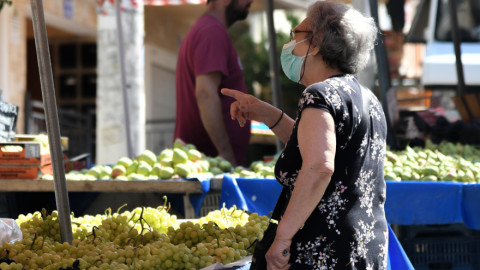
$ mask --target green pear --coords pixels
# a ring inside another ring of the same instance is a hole
[[[144,180],[147,178],[144,175],[136,173],[132,173],[127,176],[128,180]]]
[[[427,176],[430,175],[437,176],[438,174],[438,167],[434,167],[430,166],[428,167],[424,167],[422,171],[423,175]]]
[[[123,175],[124,176],[117,176],[115,179],[115,180],[120,181],[128,181],[128,180],[127,176]]]
[[[180,177],[184,178],[188,176],[191,172],[191,170],[190,166],[186,163],[179,163],[175,165],[174,169],[174,173],[178,175]]]
[[[116,164],[119,165],[123,166],[125,169],[129,167],[132,163],[133,162],[132,159],[131,159],[127,157],[121,157],[117,162]]]
[[[197,149],[195,145],[189,143],[184,146],[184,148],[188,150],[196,149],[195,150]]]
[[[198,160],[197,163],[199,163],[201,167],[202,171],[201,169],[201,172],[208,172],[210,167],[210,165],[208,161],[206,160]]]
[[[457,175],[456,170],[451,170],[451,172],[450,170],[442,180],[452,181],[456,181],[457,177]]]
[[[104,179],[105,178],[109,179],[111,177],[112,169],[110,166],[102,166],[101,169],[100,178]]]
[[[241,166],[237,166],[236,168],[235,166],[234,173],[239,173],[241,171],[247,169],[245,167]]]
[[[137,160],[133,160],[131,165],[128,168],[127,166],[126,174],[127,176],[133,173],[136,173],[137,169],[139,165],[139,162]]]
[[[171,158],[164,158],[160,160],[159,161],[160,165],[163,167],[172,167],[173,169],[174,164]]]
[[[212,167],[218,167],[219,160],[217,158],[211,157],[206,157],[206,159],[209,163],[209,166]]]
[[[180,148],[175,148],[173,151],[172,162],[173,160],[174,165],[180,164],[187,163],[188,159],[188,156],[186,152]]]
[[[150,175],[152,168],[148,163],[142,160],[142,161],[139,162],[139,166],[138,167],[136,173],[141,175],[146,176]]]
[[[223,174],[223,172],[220,168],[216,167],[210,167],[210,170],[209,171],[214,175],[218,175]]]
[[[248,170],[245,169],[245,170],[240,171],[239,173],[240,177],[247,178],[256,178],[256,173],[252,171]]]
[[[161,167],[160,171],[159,172],[159,178],[164,179],[171,179],[174,174],[174,169],[171,167]]]
[[[396,180],[396,178],[395,174],[385,174],[384,177],[385,180]]]
[[[226,160],[222,160],[221,162],[220,160],[218,167],[224,172],[228,172],[232,171],[233,168],[230,162]]]
[[[152,175],[155,176],[159,176],[160,172],[160,171],[162,167],[160,163],[155,163],[152,168],[151,172],[150,173],[151,177]]]
[[[176,138],[173,144],[173,148],[175,149],[176,148],[183,148],[186,144],[182,139],[178,138]]]
[[[170,148],[165,148],[167,149],[162,150],[157,158],[158,162],[159,161],[163,159],[167,158],[171,160],[173,155],[173,150]]]
[[[89,169],[88,174],[89,175],[90,175],[96,178],[97,179],[99,179],[102,172],[102,167],[101,169],[100,165],[97,165]]]
[[[438,180],[437,176],[433,175],[427,175],[423,177],[419,180],[428,181],[436,181]]]
[[[267,175],[272,175],[273,173],[273,168],[271,167],[264,166],[260,171],[259,173],[264,177],[269,176]]]
[[[252,166],[252,170],[255,172],[259,172],[265,167],[262,161],[258,161],[257,163]]]
[[[407,170],[405,171],[401,174],[402,181],[403,180],[412,180],[412,172]]]
[[[397,165],[397,167],[396,165],[393,169],[394,174],[397,175],[401,175],[403,171],[403,167]]]
[[[140,155],[138,158],[139,158],[139,161],[144,161],[151,166],[157,161],[157,156],[151,151],[147,149],[145,149]]]
[[[193,162],[200,160],[202,157],[202,153],[195,149],[189,149],[187,153],[188,159],[191,161],[195,161]]]

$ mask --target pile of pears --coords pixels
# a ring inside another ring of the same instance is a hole
[[[122,157],[113,166],[103,165],[96,165],[92,168],[79,171],[72,171],[66,174],[67,180],[95,180],[100,179],[107,180],[111,179],[120,180],[149,180],[187,178],[211,178],[217,175],[226,174],[236,178],[274,178],[274,168],[277,156],[270,161],[253,161],[249,167],[238,166],[233,168],[231,163],[219,156],[215,157],[209,157],[197,150],[193,144],[187,144],[180,140],[176,140],[171,148],[164,149],[158,155],[147,149],[134,159]],[[384,172],[385,180],[404,181],[413,180],[436,181],[451,181],[473,183],[480,183],[480,147],[449,142],[442,142],[436,145],[428,139],[424,148],[407,146],[405,150],[399,151],[386,151],[384,166]],[[53,175],[43,175],[41,179],[53,180]]]
[[[274,173],[274,168],[276,161],[278,157],[276,157],[272,160],[268,161],[264,161],[260,160],[252,162],[248,168],[242,167],[244,166],[239,166],[235,167],[234,171],[227,174],[235,178],[275,178]]]
[[[467,145],[463,145],[459,143],[445,142],[445,141],[435,145],[431,140],[427,140],[424,148],[407,146],[405,150],[401,151],[387,151],[384,166],[384,173],[385,180],[404,181],[412,180],[429,181],[448,181],[472,183],[476,183],[480,182],[480,151],[477,146]]]
[[[158,155],[150,150],[146,149],[139,155],[133,159],[126,157],[120,158],[113,166],[103,165],[96,165],[87,170],[69,172],[66,176],[67,180],[95,180],[99,179],[106,180],[110,179],[127,181],[128,180],[153,180],[164,179],[187,178],[194,178],[203,177],[210,178],[216,175],[233,171],[231,163],[219,156],[215,157],[209,157],[197,150],[193,144],[187,144],[178,139],[174,143],[172,148],[167,148],[161,151]]]

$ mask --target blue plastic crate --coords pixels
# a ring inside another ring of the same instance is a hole
[[[480,269],[480,237],[476,236],[447,237],[443,236],[437,237],[420,237],[409,240],[404,246],[407,254],[416,270],[441,270],[445,269],[456,270],[475,270]]]

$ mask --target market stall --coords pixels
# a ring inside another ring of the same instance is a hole
[[[137,171],[135,177],[122,179],[114,180],[113,174],[109,174],[106,179],[99,176],[90,181],[66,181],[60,145],[54,98],[46,98],[48,117],[50,121],[48,130],[54,167],[54,177],[50,180],[28,179],[18,179],[0,180],[2,191],[9,192],[25,191],[30,192],[55,191],[59,212],[60,230],[58,234],[63,242],[72,242],[69,211],[68,192],[95,192],[118,193],[126,192],[153,193],[182,193],[188,196],[197,216],[204,199],[210,190],[221,190],[221,198],[218,208],[224,203],[229,207],[234,205],[239,208],[263,215],[267,215],[273,208],[281,188],[274,179],[264,178],[237,178],[226,175],[221,178],[215,178],[213,174],[209,177],[199,178],[188,178],[188,168],[180,168],[184,171],[175,171],[176,175],[181,177],[176,179],[151,179]],[[479,186],[454,183],[406,182],[399,182],[387,181],[387,202],[385,206],[387,219],[391,224],[400,225],[423,224],[445,224],[455,222],[464,222],[470,227],[478,229],[480,225],[479,214],[474,210],[480,201],[475,195],[479,190]],[[413,269],[394,233],[390,227],[389,234],[390,238],[389,253],[389,269]],[[43,18],[33,18],[36,25],[36,39],[42,39],[43,24]],[[53,88],[47,71],[42,87],[46,93]],[[45,59],[49,52],[39,48],[39,55]],[[42,70],[50,71],[48,60]],[[143,236],[143,223],[139,236]],[[52,217],[41,216],[45,221]],[[31,246],[35,246],[36,234]],[[150,164],[149,174],[154,164]],[[40,46],[46,44],[39,40]],[[177,162],[182,165],[187,161],[185,157],[185,162]],[[130,238],[138,240],[135,235]],[[95,238],[95,229],[92,233]]]
[[[387,220],[391,225],[433,225],[459,223],[463,223],[470,228],[478,230],[480,226],[480,213],[478,209],[480,199],[477,195],[480,190],[480,184],[474,184],[455,182],[409,181],[387,181],[387,199],[385,205],[385,209]],[[226,203],[226,207],[234,205],[250,211],[266,214],[273,208],[277,198],[281,191],[281,186],[273,179],[257,179],[233,178],[225,176],[222,183],[221,201]],[[480,243],[480,239],[477,234],[462,245],[458,243],[445,243],[446,246],[439,246],[439,241],[429,245],[425,243],[419,248],[423,255],[430,254],[437,255],[435,259],[430,257],[430,261],[438,260],[442,261],[444,254],[456,250],[458,254],[451,254],[450,260],[454,261],[456,256],[466,256],[470,258],[464,262],[474,266],[478,263],[474,258]],[[392,249],[403,251],[394,255],[396,260],[400,258],[409,261],[405,254],[393,231],[390,229],[390,243],[389,250],[392,261]],[[466,254],[459,255],[462,251]]]

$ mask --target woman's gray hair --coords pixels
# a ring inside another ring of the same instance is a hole
[[[365,67],[370,57],[370,53],[374,46],[378,31],[373,18],[364,15],[353,8],[343,3],[338,2],[318,1],[309,7],[307,14],[311,28],[313,32],[312,45],[319,48],[321,56],[327,65],[334,68],[339,68],[342,72],[350,74],[356,74]]]

